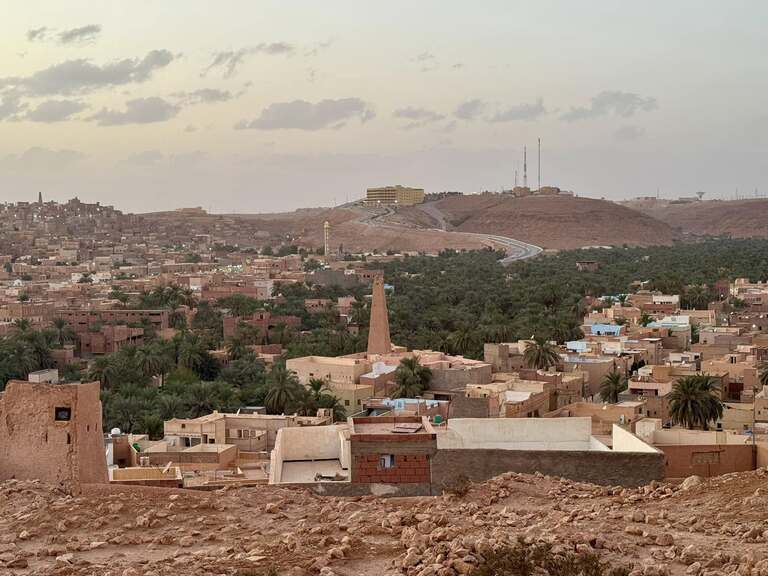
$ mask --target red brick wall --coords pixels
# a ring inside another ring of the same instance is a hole
[[[425,454],[409,455],[395,455],[394,467],[388,468],[380,468],[380,457],[385,454],[359,454],[354,456],[352,466],[352,475],[351,482],[356,483],[388,483],[392,484],[407,483],[427,483],[431,480],[429,456]]]

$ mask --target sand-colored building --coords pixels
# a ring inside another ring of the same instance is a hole
[[[236,445],[241,451],[257,452],[271,449],[274,445],[277,433],[281,428],[292,427],[323,426],[331,423],[331,416],[323,411],[317,416],[276,415],[256,414],[234,414],[215,412],[195,419],[172,419],[164,422],[164,440],[176,448],[187,448],[203,444]]]
[[[389,186],[367,189],[366,195],[365,204],[372,206],[380,206],[399,205],[406,206],[423,203],[425,195],[424,189],[418,188],[404,187],[399,184],[394,186]]]
[[[56,384],[9,381],[0,397],[0,479],[38,479],[44,482],[76,487],[83,483],[102,483],[108,481],[102,425],[102,411],[99,382],[71,384]]]

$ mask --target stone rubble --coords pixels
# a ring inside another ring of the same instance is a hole
[[[161,576],[182,574],[249,576],[335,576],[368,575],[445,576],[472,575],[494,552],[519,542],[550,545],[555,552],[596,553],[612,566],[623,567],[630,576],[768,576],[768,471],[761,470],[709,479],[691,477],[680,483],[655,483],[635,489],[592,485],[538,475],[508,473],[472,487],[466,496],[390,498],[373,497],[323,498],[304,490],[264,486],[212,492],[102,486],[86,487],[78,496],[34,482],[12,480],[0,483],[0,574],[40,576]]]

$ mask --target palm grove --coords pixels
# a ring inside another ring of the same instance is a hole
[[[213,303],[197,302],[190,291],[166,285],[132,299],[116,286],[110,295],[124,307],[169,309],[176,336],[168,341],[155,338],[150,325],[144,323],[145,344],[95,359],[86,375],[73,365],[62,369],[64,380],[99,379],[103,383],[104,427],[161,435],[163,421],[175,417],[198,416],[216,410],[233,410],[243,406],[264,405],[271,413],[292,412],[311,414],[319,408],[329,408],[337,418],[344,418],[344,410],[322,380],[303,387],[280,361],[269,371],[250,349],[251,344],[278,342],[287,350],[283,359],[308,355],[341,355],[364,350],[367,337],[368,310],[365,286],[343,289],[337,286],[320,286],[309,283],[278,286],[280,300],[262,302],[243,296],[232,296]],[[436,257],[425,256],[409,257],[386,264],[385,277],[395,290],[388,296],[393,341],[413,349],[433,349],[480,359],[483,343],[535,339],[525,358],[530,366],[544,368],[554,364],[552,341],[560,342],[579,337],[585,296],[625,293],[633,280],[646,279],[654,289],[681,294],[684,307],[702,307],[715,297],[712,287],[719,278],[749,277],[754,280],[768,280],[768,240],[715,240],[658,248],[621,248],[569,251],[503,267],[499,262],[500,253],[489,250],[474,252],[445,251]],[[26,320],[18,321],[9,335],[0,338],[0,388],[10,379],[24,379],[30,371],[52,366],[51,350],[77,340],[67,325],[61,319],[45,330],[34,330]],[[714,382],[700,380],[695,383],[677,383],[671,409],[677,422],[687,426],[706,426],[718,414]],[[266,334],[242,324],[233,338],[223,341],[221,320],[226,313],[242,317],[262,308],[277,314],[294,314],[302,320],[297,331],[282,325]],[[361,330],[351,335],[332,311],[310,314],[303,305],[306,298],[335,298],[348,295],[356,296],[351,319]],[[396,372],[397,396],[415,396],[429,386],[430,372],[415,361],[404,362]],[[605,399],[613,402],[627,385],[619,376],[605,385]],[[600,262],[598,271],[577,272],[575,262],[586,258]],[[231,360],[225,368],[210,351],[225,347]],[[196,313],[188,326],[182,307],[195,307]],[[768,383],[768,370],[761,371]]]

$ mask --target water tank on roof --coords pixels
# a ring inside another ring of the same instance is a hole
[[[110,434],[113,436],[120,436],[121,434],[121,430],[118,428],[113,428],[112,430],[111,428]]]

